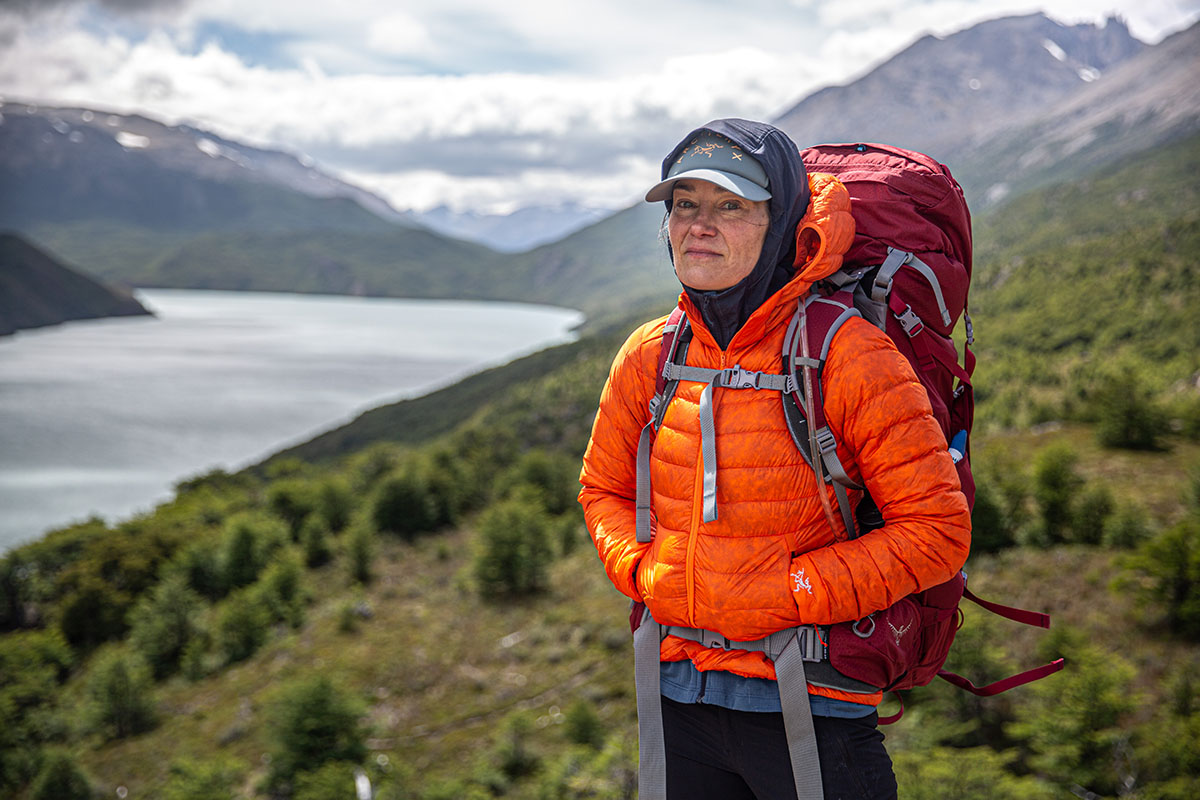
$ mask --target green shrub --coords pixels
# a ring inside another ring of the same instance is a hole
[[[971,513],[972,528],[971,535],[971,554],[995,553],[1016,545],[1015,535],[1005,517],[994,488],[987,482],[977,482],[974,503]]]
[[[371,519],[377,531],[395,534],[408,541],[413,540],[418,534],[430,531],[435,527],[438,515],[435,503],[424,475],[410,465],[391,474],[379,482],[373,494],[370,504]]]
[[[1137,547],[1149,538],[1150,528],[1146,510],[1137,503],[1119,503],[1105,527],[1103,545],[1116,549],[1132,549]]]
[[[1200,517],[1193,515],[1142,544],[1129,565],[1149,579],[1144,591],[1152,598],[1164,606],[1167,620],[1172,630],[1194,641],[1200,640]]]
[[[1033,770],[1058,784],[1061,796],[1075,784],[1104,796],[1115,796],[1120,779],[1115,766],[1114,751],[1126,735],[1121,726],[1124,717],[1139,706],[1133,691],[1134,668],[1120,657],[1059,629],[1044,638],[1063,644],[1068,666],[1061,672],[1025,687],[1026,700],[1015,707],[1015,719],[1007,731],[1030,751],[1029,763]]]
[[[492,759],[497,769],[511,782],[532,774],[537,770],[540,764],[540,758],[531,751],[529,741],[534,725],[528,715],[522,713],[512,715],[505,719],[493,748]]]
[[[224,535],[222,565],[225,585],[231,590],[246,586],[254,582],[274,551],[282,547],[289,537],[286,528],[279,520],[259,514],[238,514],[228,521]]]
[[[542,503],[550,514],[557,516],[575,507],[579,488],[578,478],[579,468],[577,460],[564,454],[537,449],[526,452],[496,479],[496,495],[501,498],[511,495],[520,487],[531,487],[540,492]]]
[[[263,606],[272,622],[284,622],[294,627],[299,626],[303,620],[307,595],[303,585],[304,571],[297,556],[288,550],[279,555],[263,573],[254,588],[257,594],[257,600]]]
[[[334,477],[321,482],[317,488],[316,507],[317,513],[331,532],[338,533],[345,529],[350,520],[354,505],[354,497],[348,483],[342,478]]]
[[[1105,483],[1093,482],[1081,491],[1074,503],[1071,531],[1071,539],[1074,543],[1093,545],[1100,544],[1103,539],[1115,506],[1111,491]]]
[[[1161,450],[1161,441],[1170,428],[1168,416],[1141,375],[1128,368],[1118,373],[1104,376],[1092,399],[1096,421],[1096,434],[1101,444],[1107,447],[1141,450]]]
[[[347,543],[347,567],[350,579],[353,583],[368,584],[372,578],[372,564],[375,553],[374,537],[372,528],[365,523],[352,524]]]
[[[362,769],[356,764],[344,761],[329,761],[313,772],[303,772],[296,775],[294,783],[295,787],[291,800],[348,800],[355,797],[356,773]]]
[[[87,717],[91,724],[110,738],[123,738],[147,731],[154,726],[155,718],[152,699],[152,679],[149,667],[141,658],[118,649],[111,649],[98,654],[88,676],[85,689],[89,702]]]
[[[308,480],[291,478],[275,481],[268,487],[266,497],[268,507],[273,513],[286,522],[293,540],[297,539],[304,522],[319,505],[318,492]]]
[[[1065,541],[1072,527],[1076,497],[1083,485],[1083,480],[1076,470],[1078,456],[1070,446],[1065,444],[1053,444],[1039,451],[1034,459],[1034,485],[1033,494],[1040,518],[1040,534],[1043,544],[1055,544]]]
[[[301,772],[314,772],[326,763],[342,761],[357,764],[366,756],[365,735],[360,719],[365,710],[362,703],[321,674],[291,683],[283,688],[268,710],[268,736],[271,743],[271,785],[276,786],[290,782]]]
[[[541,591],[546,587],[548,568],[551,558],[548,518],[538,499],[518,496],[492,505],[481,514],[478,524],[479,534],[474,570],[481,594],[486,597],[497,595],[525,595]]]
[[[604,726],[590,703],[583,700],[576,700],[567,710],[565,723],[567,739],[576,744],[598,748],[604,743]]]
[[[170,574],[135,606],[131,614],[130,645],[147,661],[156,677],[161,678],[175,671],[187,645],[196,634],[198,627],[197,619],[202,607],[202,599],[188,587],[183,574]]]
[[[307,567],[316,568],[328,563],[332,557],[332,550],[329,543],[330,531],[324,518],[314,515],[306,519],[302,527],[299,540],[304,554],[304,560]]]
[[[217,600],[224,596],[228,590],[225,574],[220,553],[213,542],[201,540],[190,543],[177,552],[167,567],[167,574],[176,572],[182,575],[191,589],[209,600]]]
[[[182,759],[172,763],[169,770],[169,777],[164,789],[163,800],[237,800],[241,795],[238,789],[245,770],[243,765],[235,761],[223,758],[210,761],[197,761],[189,759]]]
[[[1014,775],[1012,768],[1018,754],[1014,751],[1000,753],[984,746],[957,748],[936,746],[916,751],[906,750],[896,753],[893,760],[901,797],[905,800],[946,800],[950,798],[987,798],[991,800],[1053,800],[1061,795],[1050,786],[1034,777]]]
[[[53,751],[44,758],[41,768],[33,782],[29,794],[30,800],[92,800],[96,795],[87,776],[71,755],[61,751]]]
[[[270,615],[268,610],[263,604],[255,587],[248,587],[232,594],[218,607],[214,633],[215,642],[228,663],[234,663],[250,658],[265,642],[269,633]]]

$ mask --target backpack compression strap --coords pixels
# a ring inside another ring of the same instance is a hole
[[[666,759],[662,717],[660,671],[660,641],[668,634],[700,642],[707,646],[763,652],[774,662],[789,753],[798,800],[823,800],[824,794],[809,695],[806,671],[826,667],[824,674],[837,674],[828,664],[828,650],[817,630],[810,626],[784,630],[752,642],[731,642],[715,632],[658,625],[647,610],[634,634],[636,692],[639,724],[639,797],[648,800],[666,800]],[[877,692],[878,688],[852,681],[868,693]]]

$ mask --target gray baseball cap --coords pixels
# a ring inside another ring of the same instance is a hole
[[[751,201],[763,201],[771,197],[768,187],[769,180],[761,165],[732,140],[710,131],[702,131],[679,150],[679,155],[668,171],[667,177],[649,190],[645,196],[647,203],[670,200],[675,181],[686,179],[706,180]]]

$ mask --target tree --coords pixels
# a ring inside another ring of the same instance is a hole
[[[1133,691],[1134,669],[1116,653],[1106,652],[1067,629],[1061,628],[1046,637],[1042,649],[1058,646],[1067,654],[1068,666],[1064,671],[1027,687],[1029,698],[1015,708],[1016,721],[1009,726],[1009,733],[1031,750],[1029,765],[1065,790],[1076,784],[1107,797],[1115,794],[1120,781],[1115,765],[1116,750],[1126,736],[1121,727],[1122,718],[1138,706]]]
[[[418,534],[432,530],[436,524],[437,512],[428,484],[423,475],[410,465],[389,475],[380,482],[373,495],[370,505],[371,518],[377,531],[396,534],[407,541],[413,540]]]
[[[217,645],[225,655],[227,662],[234,663],[250,658],[265,642],[269,631],[270,620],[268,612],[254,588],[250,587],[233,594],[222,603],[218,610],[214,634]]]
[[[313,568],[319,567],[327,563],[333,556],[329,543],[330,532],[325,520],[317,515],[313,515],[306,519],[302,527],[300,535],[300,545],[304,553],[304,558],[306,566]]]
[[[151,690],[152,684],[150,669],[142,659],[127,652],[113,648],[97,656],[86,684],[86,693],[90,701],[89,717],[92,724],[112,738],[125,738],[148,730],[155,724]]]
[[[198,631],[197,618],[202,606],[202,599],[189,588],[183,573],[170,574],[136,605],[131,613],[130,645],[148,661],[157,679],[176,671],[186,646]]]
[[[172,763],[169,770],[169,777],[163,793],[164,800],[236,800],[239,796],[237,789],[244,770],[242,765],[234,761],[224,759],[200,762],[187,759],[182,759]]]
[[[95,795],[89,779],[71,755],[60,751],[53,751],[44,758],[42,766],[32,784],[29,796],[32,800],[91,800]]]
[[[481,514],[479,521],[479,540],[474,569],[480,592],[487,597],[497,594],[514,596],[534,593],[546,588],[548,568],[552,554],[550,543],[548,518],[537,497],[520,495],[492,505]]]
[[[1147,589],[1149,596],[1165,605],[1166,616],[1171,629],[1193,640],[1200,640],[1200,515],[1193,515],[1142,544],[1131,563],[1133,569],[1147,576],[1151,580]]]
[[[1075,499],[1084,482],[1075,469],[1079,457],[1070,446],[1065,444],[1056,444],[1039,451],[1034,460],[1034,498],[1041,520],[1041,539],[1043,544],[1055,544],[1065,540],[1071,529]]]
[[[286,522],[293,539],[298,538],[304,522],[318,506],[320,502],[317,492],[309,481],[301,479],[281,479],[272,483],[267,490],[267,504],[271,511]]]
[[[1140,375],[1131,369],[1127,368],[1117,373],[1105,376],[1094,394],[1093,403],[1097,420],[1096,435],[1101,444],[1107,447],[1141,450],[1161,450],[1161,440],[1169,430],[1168,416]]]
[[[364,709],[362,703],[344,690],[336,686],[323,674],[294,682],[284,687],[268,711],[268,736],[271,742],[271,768],[270,783],[275,786],[291,782],[298,773],[316,771],[327,762],[340,761],[360,763],[366,755],[365,732],[360,722]]]

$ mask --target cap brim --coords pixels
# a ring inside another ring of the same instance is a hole
[[[744,198],[755,202],[770,199],[771,193],[751,180],[735,174],[709,169],[694,169],[677,174],[653,186],[645,196],[645,202],[656,202],[670,200],[675,182],[691,179],[708,181]]]

